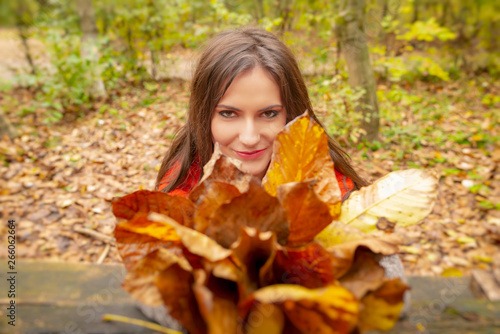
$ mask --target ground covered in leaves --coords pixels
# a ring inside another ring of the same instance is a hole
[[[142,189],[153,190],[158,168],[175,133],[183,123],[188,100],[188,81],[170,80],[165,82],[120,87],[108,101],[96,101],[90,111],[81,114],[76,108],[68,112],[64,120],[55,124],[45,125],[44,107],[33,108],[34,91],[21,89],[0,92],[0,105],[21,136],[12,141],[5,138],[0,140],[0,214],[5,223],[10,219],[17,220],[17,257],[60,261],[121,262],[112,237],[115,221],[111,208],[111,199]],[[339,138],[352,158],[354,165],[368,180],[373,181],[393,170],[408,168],[435,168],[441,177],[437,202],[431,214],[421,224],[394,232],[404,235],[406,242],[399,250],[408,275],[463,275],[475,268],[500,268],[500,117],[499,106],[488,104],[487,95],[500,95],[500,86],[487,78],[446,84],[417,84],[411,87],[378,85],[381,110],[381,141],[374,143],[353,145],[345,138]],[[313,105],[321,105],[322,97],[312,91]],[[326,111],[320,114],[327,124],[334,122]],[[6,234],[6,224],[1,224],[0,234]],[[1,248],[0,257],[7,257],[6,248]]]

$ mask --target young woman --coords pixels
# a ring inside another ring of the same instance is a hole
[[[203,167],[212,156],[214,143],[218,142],[223,154],[241,161],[244,170],[260,178],[264,176],[271,160],[273,141],[284,125],[307,110],[311,118],[321,124],[314,113],[304,81],[295,58],[289,48],[271,33],[257,28],[246,28],[222,32],[211,40],[206,46],[201,56],[191,84],[191,93],[187,121],[174,140],[171,147],[164,158],[156,180],[155,190],[186,197],[202,177]],[[353,170],[345,151],[329,136],[329,146],[343,200],[347,198],[350,192],[368,184]],[[180,328],[176,322],[165,314],[165,307],[152,308],[138,303],[145,315],[168,327]],[[397,255],[381,258],[380,263],[385,269],[387,277],[404,277],[404,270]]]
[[[213,152],[214,143],[219,142],[223,154],[241,161],[244,170],[261,178],[265,175],[271,158],[273,141],[284,125],[307,110],[311,118],[321,124],[314,113],[304,81],[295,58],[289,48],[271,33],[257,28],[246,28],[222,32],[207,44],[202,54],[192,81],[190,102],[186,124],[177,135],[164,158],[156,180],[155,190],[186,197],[201,179],[203,167],[209,160]],[[337,178],[344,199],[348,197],[350,192],[368,184],[351,168],[346,152],[329,136],[330,154],[334,162]]]

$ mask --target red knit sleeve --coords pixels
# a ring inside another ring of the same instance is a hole
[[[350,194],[355,188],[355,186],[352,180],[348,177],[342,174],[335,169],[336,178],[341,192],[342,201],[344,201],[348,198]]]
[[[169,194],[183,197],[187,197],[191,191],[198,183],[201,176],[201,168],[198,156],[196,157],[183,180],[176,188],[168,193]],[[179,171],[181,166],[180,162],[178,160],[165,174],[160,183],[158,189],[160,191],[166,187],[172,182]]]

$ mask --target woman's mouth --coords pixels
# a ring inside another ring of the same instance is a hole
[[[240,158],[245,159],[256,159],[262,155],[266,150],[267,149],[261,149],[263,150],[249,151],[234,151]]]

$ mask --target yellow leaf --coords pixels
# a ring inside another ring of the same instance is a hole
[[[249,314],[247,323],[245,327],[245,332],[248,334],[281,334],[283,330],[285,323],[285,318],[283,313],[279,307],[272,304],[259,303],[253,307]]]
[[[462,236],[458,238],[457,237],[457,241],[462,244],[475,244],[477,243],[475,239],[471,237],[467,236]]]
[[[430,213],[433,207],[437,193],[438,179],[436,175],[429,171],[413,169],[398,171],[388,174],[371,185],[353,193],[348,200],[343,203],[341,210],[340,221],[362,229],[364,231],[372,231],[376,230],[379,219],[383,217],[390,221],[404,227],[418,223]]]
[[[455,268],[445,268],[441,274],[441,276],[446,277],[459,277],[463,276],[463,274],[459,269]]]
[[[300,331],[307,333],[334,333],[350,333],[356,325],[358,318],[359,308],[357,299],[346,289],[337,285],[330,285],[324,288],[310,289],[298,285],[278,284],[265,287],[258,290],[253,294],[241,305],[242,309],[256,302],[268,304],[274,304],[280,307],[290,322]]]
[[[232,251],[224,248],[212,239],[205,235],[192,229],[179,224],[171,218],[151,211],[148,216],[149,220],[163,225],[167,228],[169,226],[174,229],[176,234],[178,235],[182,242],[184,247],[194,254],[213,262],[219,261],[232,255]]]
[[[369,295],[364,298],[363,302],[370,306],[369,312],[361,312],[361,317],[363,320],[360,324],[360,330],[365,331],[372,330],[376,328],[386,331],[392,328],[397,320],[398,317],[403,306],[403,302],[395,305],[391,305],[381,299],[376,299],[373,295]]]
[[[328,205],[331,216],[335,219],[339,215],[340,209],[341,193],[335,175],[333,163],[329,154],[328,139],[326,134],[322,128],[313,120],[309,118],[307,112],[286,125],[284,129],[278,134],[274,143],[273,154],[269,168],[262,182],[267,192],[273,196],[277,196],[278,186],[291,182],[301,182],[312,179],[317,181],[313,188],[320,199]]]

